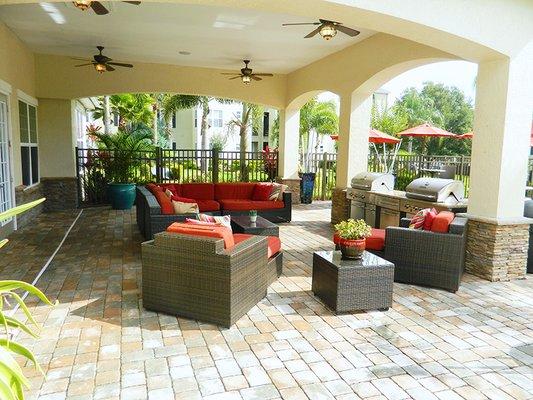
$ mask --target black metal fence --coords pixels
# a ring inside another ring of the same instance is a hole
[[[188,183],[193,182],[246,182],[273,181],[277,175],[278,167],[278,152],[240,152],[208,150],[168,149],[156,148],[152,151],[135,153],[130,171],[134,182],[141,184],[155,181],[162,182]],[[115,161],[115,152],[106,150],[76,148],[76,161],[79,204],[84,205],[94,205],[107,203],[106,187],[109,179],[106,175],[106,165]]]

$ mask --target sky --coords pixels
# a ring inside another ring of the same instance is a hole
[[[436,83],[441,83],[447,86],[455,86],[464,92],[466,97],[471,99],[474,104],[475,96],[475,86],[474,84],[477,73],[477,64],[464,61],[449,61],[425,65],[408,71],[398,76],[385,84],[382,89],[389,91],[388,105],[393,104],[396,99],[399,98],[404,90],[411,87],[422,88],[424,82],[428,81],[432,81]],[[337,97],[330,92],[319,95],[320,100],[326,100]]]

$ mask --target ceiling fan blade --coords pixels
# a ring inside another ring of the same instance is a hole
[[[304,37],[305,38],[309,38],[313,37],[317,34],[318,34],[320,30],[322,27],[322,25],[321,25]]]
[[[236,79],[241,78],[241,75],[236,75],[238,76],[235,76],[231,78],[229,78],[229,80],[233,80]]]
[[[75,67],[81,67],[86,66],[93,65],[93,63],[85,63],[87,64],[83,64],[75,65]]]
[[[340,23],[339,22],[330,20],[322,19],[319,18],[319,20],[321,24],[326,24],[328,23],[336,25],[342,24]]]
[[[270,73],[255,73],[252,75],[256,76],[260,76],[271,77],[274,75]]]
[[[283,23],[282,26],[293,26],[310,25],[319,25],[322,23],[318,22],[312,22],[308,23]]]
[[[348,35],[349,36],[354,37],[360,34],[360,32],[354,29],[346,27],[342,25],[335,25],[336,29],[341,32]]]
[[[99,15],[105,15],[109,13],[108,9],[104,6],[98,1],[93,1],[92,0],[91,7],[96,14]]]
[[[106,64],[105,67],[106,67],[106,71],[110,71],[109,72],[115,71],[115,68],[114,68],[108,64]]]
[[[69,57],[73,60],[79,61],[83,61],[92,62],[92,60],[91,59],[76,57]]]
[[[124,63],[112,62],[108,62],[107,65],[111,65],[118,66],[122,67],[133,68],[133,66],[132,64]]]
[[[255,74],[251,74],[253,75],[250,75],[251,79],[255,80],[256,81],[260,81],[263,79],[259,77]]]
[[[221,73],[221,75],[235,75],[240,76],[240,74],[235,73],[231,73],[227,72],[229,73]]]
[[[141,3],[141,1],[124,1],[122,2],[134,5],[140,5]]]

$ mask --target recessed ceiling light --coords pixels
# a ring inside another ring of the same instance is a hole
[[[189,55],[192,53],[188,51],[179,51],[179,54],[182,55]]]

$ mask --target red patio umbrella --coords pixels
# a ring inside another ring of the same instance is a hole
[[[473,132],[469,132],[459,135],[455,136],[459,139],[472,139],[473,137]]]
[[[385,133],[375,129],[370,129],[369,137],[369,141],[370,143],[387,144],[395,144],[400,142],[401,140]]]
[[[458,137],[455,134],[434,126],[428,123],[425,123],[418,126],[411,128],[409,128],[397,134],[397,135],[401,136],[414,137]]]

